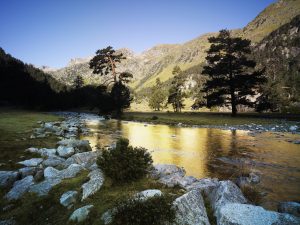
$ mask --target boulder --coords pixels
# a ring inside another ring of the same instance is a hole
[[[25,178],[26,176],[30,176],[30,175],[34,176],[36,173],[38,169],[37,167],[23,167],[25,168],[21,168],[18,170],[21,175],[22,178]]]
[[[208,197],[210,201],[210,203],[214,211],[214,215],[215,215],[217,219],[220,218],[219,211],[220,213],[221,208],[227,204],[232,203],[242,203],[240,204],[247,203],[246,199],[243,195],[240,189],[232,182],[228,180],[224,181],[220,181],[218,186],[213,189],[209,194],[208,192]]]
[[[16,200],[22,197],[22,195],[28,191],[30,186],[34,184],[33,177],[34,176],[28,176],[20,180],[15,182],[12,189],[5,195],[6,199],[11,200]]]
[[[149,190],[145,190],[136,194],[135,197],[139,198],[141,200],[148,200],[146,199],[151,198],[157,196],[162,196],[162,192],[160,190],[156,189],[147,189]]]
[[[8,219],[6,220],[0,220],[0,225],[15,225],[16,223],[16,221],[12,219]]]
[[[59,146],[57,149],[57,151],[58,155],[62,157],[67,158],[71,156],[75,153],[75,151],[73,147]]]
[[[208,178],[202,178],[204,179],[200,179],[196,182],[192,183],[192,184],[185,187],[185,189],[189,191],[191,190],[198,189],[202,192],[206,194],[210,193],[211,191],[219,185],[219,182],[217,178],[212,178],[214,179]]]
[[[30,192],[35,193],[39,196],[43,196],[48,194],[51,189],[56,185],[60,183],[61,183],[62,179],[58,178],[50,178],[52,179],[47,179],[43,181],[40,183],[30,186],[29,191]]]
[[[47,167],[44,171],[44,176],[46,179],[59,178],[59,179],[72,178],[74,177],[85,168],[80,165],[76,164],[72,164],[67,168],[62,170],[58,170],[52,167]]]
[[[52,149],[42,148],[43,149],[39,149],[38,153],[42,155],[40,156],[48,157],[57,155],[56,154],[56,149]]]
[[[210,224],[206,213],[206,209],[204,203],[200,190],[193,190],[189,192],[176,199],[173,203],[173,208],[174,208],[176,212],[175,217],[175,224],[194,225],[208,225]]]
[[[173,187],[178,185],[179,186],[183,188],[184,188],[190,185],[195,182],[197,182],[197,179],[191,176],[180,176],[182,175],[178,173],[174,173],[174,174],[167,175],[160,178],[158,181],[163,184],[167,186],[168,187]]]
[[[64,146],[71,147],[75,148],[78,152],[84,152],[93,150],[91,148],[88,140],[80,140],[74,139],[70,138],[72,139],[64,139],[58,142],[57,144],[60,145]]]
[[[28,167],[35,167],[42,163],[43,159],[41,158],[33,158],[31,159],[19,162],[17,163]]]
[[[70,207],[73,203],[75,203],[77,199],[78,193],[77,191],[67,191],[69,192],[65,192],[61,197],[60,200],[60,204],[61,204],[66,207]]]
[[[87,205],[87,206],[82,207],[78,209],[73,212],[69,219],[71,221],[78,222],[82,222],[87,219],[89,212],[90,214],[90,210],[95,206],[91,205]]]
[[[101,170],[100,169],[96,169],[96,170],[91,171],[88,176],[89,176],[90,180],[82,185],[82,201],[91,195],[95,193],[102,187],[104,180],[104,176]]]
[[[52,167],[47,167],[44,171],[44,175],[45,179],[57,178],[60,177],[60,171]]]
[[[67,169],[61,170],[61,174],[59,175],[63,178],[62,179],[68,178],[72,178],[74,177],[83,170],[84,170],[84,167],[80,166],[82,165],[75,164],[71,164]]]
[[[300,217],[300,203],[298,202],[281,202],[278,207],[278,211],[284,213],[288,213],[298,217]]]
[[[15,181],[19,178],[19,173],[14,171],[0,171],[0,187],[8,187],[12,186]]]
[[[246,204],[234,203],[228,203],[221,208],[219,213],[219,217],[217,217],[217,224],[228,225],[296,225],[300,224],[300,218],[295,217],[288,214],[274,212],[272,211],[268,211],[259,206],[250,205]]]
[[[68,166],[71,164],[75,164],[73,163],[79,164],[87,168],[91,167],[95,162],[96,164],[97,158],[100,154],[100,152],[92,151],[87,152],[77,153],[72,156],[66,160],[67,161],[63,164],[66,166]]]
[[[104,225],[107,225],[111,223],[113,219],[114,213],[115,210],[110,210],[106,211],[106,212],[102,214],[101,219],[103,221]]]
[[[47,166],[55,167],[60,165],[64,165],[65,159],[61,157],[53,155],[51,156],[45,160],[44,160],[42,164],[44,165],[42,166],[49,167]]]
[[[158,164],[156,165],[155,165],[153,170],[152,173],[153,176],[159,178],[170,175],[177,174],[179,176],[185,176],[185,171],[184,169],[172,164]]]

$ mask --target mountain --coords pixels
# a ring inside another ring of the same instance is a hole
[[[299,102],[300,96],[300,14],[292,19],[289,23],[283,25],[268,35],[259,43],[254,47],[253,54],[259,66],[263,67],[266,69],[265,73],[269,79],[269,85],[272,90],[273,95],[282,96],[282,101],[286,101]]]
[[[128,58],[119,65],[119,70],[131,72],[134,76],[134,80],[131,86],[135,91],[140,92],[144,89],[154,85],[156,78],[160,78],[162,82],[168,81],[172,76],[171,71],[175,65],[180,66],[182,70],[186,70],[197,67],[201,68],[201,66],[205,61],[206,52],[209,47],[208,38],[218,33],[207,33],[183,44],[164,44],[155,46],[145,51],[140,54],[136,54],[127,48],[117,50],[122,53]],[[258,45],[263,39],[283,25],[290,22],[294,17],[300,14],[300,0],[281,0],[272,4],[265,9],[252,21],[244,28],[231,31],[233,35],[240,36],[251,40],[254,46]],[[101,78],[97,75],[93,74],[89,68],[88,63],[92,56],[82,59],[74,59],[63,69],[47,71],[58,80],[66,84],[70,85],[78,73],[83,77],[86,84],[96,84],[101,83]]]

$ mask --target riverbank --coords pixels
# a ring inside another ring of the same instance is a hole
[[[266,210],[261,207],[252,205],[249,200],[250,196],[242,193],[238,186],[230,180],[221,181],[217,179],[188,177],[183,169],[174,165],[154,165],[154,169],[147,178],[134,182],[114,185],[109,178],[104,175],[95,162],[101,153],[101,149],[91,151],[90,142],[79,139],[80,134],[93,135],[93,131],[85,125],[90,121],[104,121],[103,118],[93,115],[73,113],[59,113],[51,119],[48,114],[37,114],[33,117],[29,115],[22,119],[23,112],[12,114],[8,112],[6,116],[11,124],[2,126],[11,134],[19,133],[14,127],[14,122],[22,130],[19,135],[24,135],[25,141],[35,141],[30,143],[39,143],[40,147],[33,145],[26,149],[16,148],[23,153],[22,158],[16,158],[16,168],[11,167],[11,171],[1,171],[1,189],[0,196],[2,200],[0,204],[0,220],[15,221],[19,224],[44,224],[56,224],[60,225],[68,223],[73,224],[71,218],[85,218],[84,224],[106,224],[103,214],[114,208],[120,199],[148,190],[172,196],[174,200],[173,206],[179,210],[176,215],[179,224],[190,224],[186,222],[202,219],[205,224],[214,224],[217,220],[218,224],[231,224],[226,222],[239,220],[237,224],[244,224],[245,214],[250,221],[257,218],[257,212],[260,216],[257,224],[267,224],[262,222],[274,221],[280,223],[298,224],[298,219],[289,215]],[[245,184],[250,184],[260,182],[260,175],[252,171],[244,172],[236,183],[241,187]],[[145,130],[151,127],[140,124]],[[41,145],[49,140],[48,147]],[[35,155],[24,155],[28,152]],[[49,119],[46,123],[42,118]],[[101,140],[97,133],[96,138]],[[4,177],[9,177],[9,179],[2,179]]]
[[[206,112],[186,113],[182,113],[150,112],[125,112],[123,116],[122,115],[122,120],[128,121],[145,122],[145,123],[158,124],[174,125],[181,126],[210,128],[227,129],[231,130],[234,129],[242,130],[259,131],[270,131],[281,132],[296,131],[299,126],[300,128],[300,115],[292,114],[269,114],[247,113],[241,113],[235,117],[231,117],[230,113],[210,113]]]

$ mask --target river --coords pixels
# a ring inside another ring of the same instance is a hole
[[[103,147],[113,144],[115,140],[121,136],[128,138],[132,146],[140,146],[148,149],[151,153],[155,163],[175,164],[185,168],[187,175],[191,175],[198,178],[211,177],[216,177],[220,179],[234,179],[240,170],[250,170],[255,172],[261,174],[261,182],[257,185],[259,189],[264,195],[263,202],[263,206],[270,209],[275,209],[279,201],[300,201],[300,145],[289,142],[289,140],[300,139],[299,135],[288,133],[275,133],[267,132],[250,136],[247,131],[237,130],[227,130],[207,128],[180,127],[176,126],[147,124],[135,122],[118,121],[114,120],[102,121],[95,120],[87,123],[87,126],[92,130],[92,135],[81,137],[84,139],[88,139],[94,149]]]

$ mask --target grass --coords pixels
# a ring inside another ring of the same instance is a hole
[[[32,133],[33,128],[38,127],[37,121],[43,121],[47,122],[60,120],[61,118],[52,114],[45,113],[41,112],[36,112],[20,110],[13,110],[1,109],[0,112],[0,170],[6,170],[15,169],[18,167],[15,163],[22,160],[34,157],[34,154],[25,152],[24,150],[30,147],[52,147],[56,145],[57,139],[54,135],[46,138],[31,139],[29,138]]]
[[[166,124],[173,125],[181,123],[188,125],[240,125],[253,123],[258,124],[277,124],[281,123],[281,119],[296,120],[296,121],[300,119],[300,115],[293,115],[271,114],[245,113],[241,113],[236,117],[231,117],[230,113],[223,113],[201,112],[191,112],[177,113],[155,112],[125,112],[122,118],[124,120],[136,121],[143,122],[150,122],[160,124]],[[151,118],[155,116],[159,118],[155,120]]]
[[[102,225],[101,215],[108,210],[116,206],[119,201],[135,194],[138,192],[148,189],[159,189],[164,193],[175,197],[182,193],[180,189],[163,187],[154,180],[149,178],[145,178],[138,181],[121,185],[112,185],[112,181],[106,178],[104,185],[99,191],[89,198],[82,202],[81,203],[80,198],[70,210],[60,205],[59,200],[62,194],[67,191],[72,190],[78,191],[80,194],[80,186],[87,181],[87,176],[88,172],[84,171],[75,178],[65,180],[60,184],[54,187],[50,192],[48,196],[43,197],[39,197],[34,194],[27,193],[22,199],[12,203],[12,209],[7,212],[0,211],[0,220],[3,219],[15,218],[19,224],[26,225],[32,225],[53,224],[60,225],[73,224],[67,221],[74,210],[83,206],[90,204],[94,205],[89,217],[83,224]],[[0,205],[1,209],[6,205],[11,204],[5,201],[1,201]],[[2,198],[4,193],[2,189],[2,194],[0,197]]]

